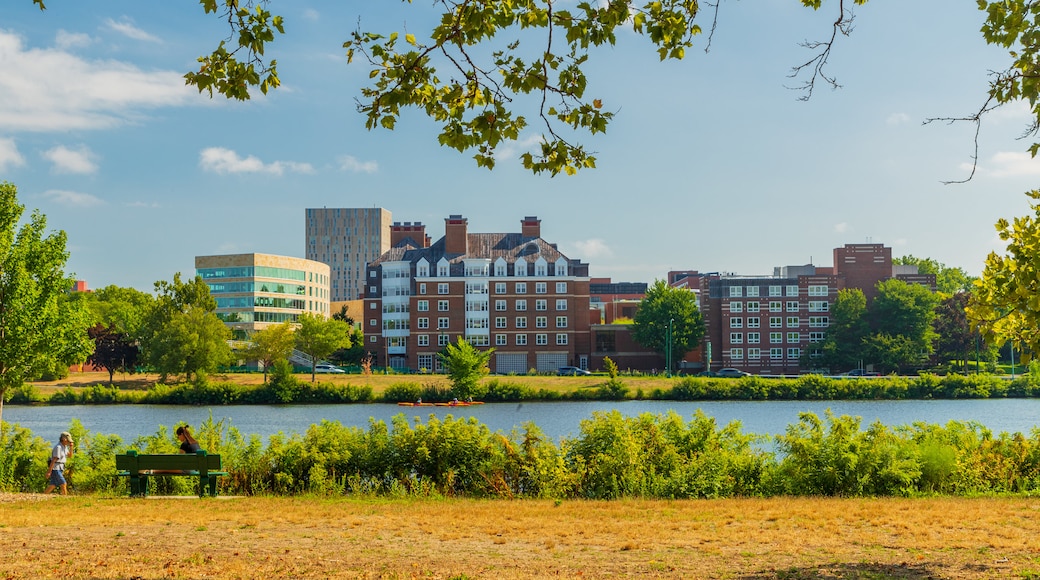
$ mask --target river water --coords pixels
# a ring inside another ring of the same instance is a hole
[[[555,439],[578,435],[581,421],[591,417],[594,412],[618,409],[623,415],[634,416],[644,413],[663,414],[672,410],[689,420],[699,408],[721,426],[739,420],[743,432],[777,436],[797,421],[800,412],[812,412],[822,417],[828,408],[836,415],[861,416],[863,428],[877,420],[889,427],[916,423],[945,424],[950,421],[977,421],[994,432],[1019,432],[1028,435],[1040,421],[1040,399],[987,399],[982,400],[844,401],[754,401],[688,402],[670,401],[498,403],[467,407],[429,407],[415,408],[384,404],[260,406],[217,406],[213,407],[152,405],[4,406],[3,421],[22,425],[49,442],[56,442],[59,433],[68,429],[72,419],[78,419],[91,432],[118,435],[126,444],[141,436],[154,434],[162,424],[170,428],[180,421],[196,427],[212,415],[214,421],[225,420],[247,437],[255,433],[265,440],[277,432],[303,434],[310,425],[326,420],[367,428],[370,419],[388,421],[399,413],[425,421],[431,414],[438,416],[474,417],[494,431],[508,432],[529,422],[536,424],[547,435]]]

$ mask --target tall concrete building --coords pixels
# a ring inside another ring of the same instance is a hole
[[[390,239],[391,211],[381,208],[307,208],[305,212],[305,255],[307,259],[329,264],[331,274],[330,292],[332,302],[360,299],[364,291],[365,269],[368,262],[373,261],[390,249]]]

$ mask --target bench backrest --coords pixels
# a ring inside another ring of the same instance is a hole
[[[145,470],[174,470],[197,471],[212,471],[221,469],[221,455],[208,455],[205,451],[201,451],[196,454],[138,454],[132,450],[125,454],[119,454],[115,455],[116,469],[134,472]]]

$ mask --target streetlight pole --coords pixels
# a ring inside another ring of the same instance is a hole
[[[668,342],[667,346],[666,367],[666,377],[671,378],[672,360],[672,338],[674,318],[669,320],[669,323],[667,337]]]

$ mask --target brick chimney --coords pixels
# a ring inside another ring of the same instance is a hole
[[[459,254],[466,255],[468,251],[467,219],[459,215],[452,215],[445,219],[445,254]]]
[[[521,233],[523,238],[540,238],[540,220],[535,216],[527,216],[521,220]]]
[[[405,239],[410,238],[421,247],[428,247],[429,243],[429,238],[425,232],[425,226],[420,222],[403,222],[394,222],[391,227],[390,243],[390,247],[395,247]]]

